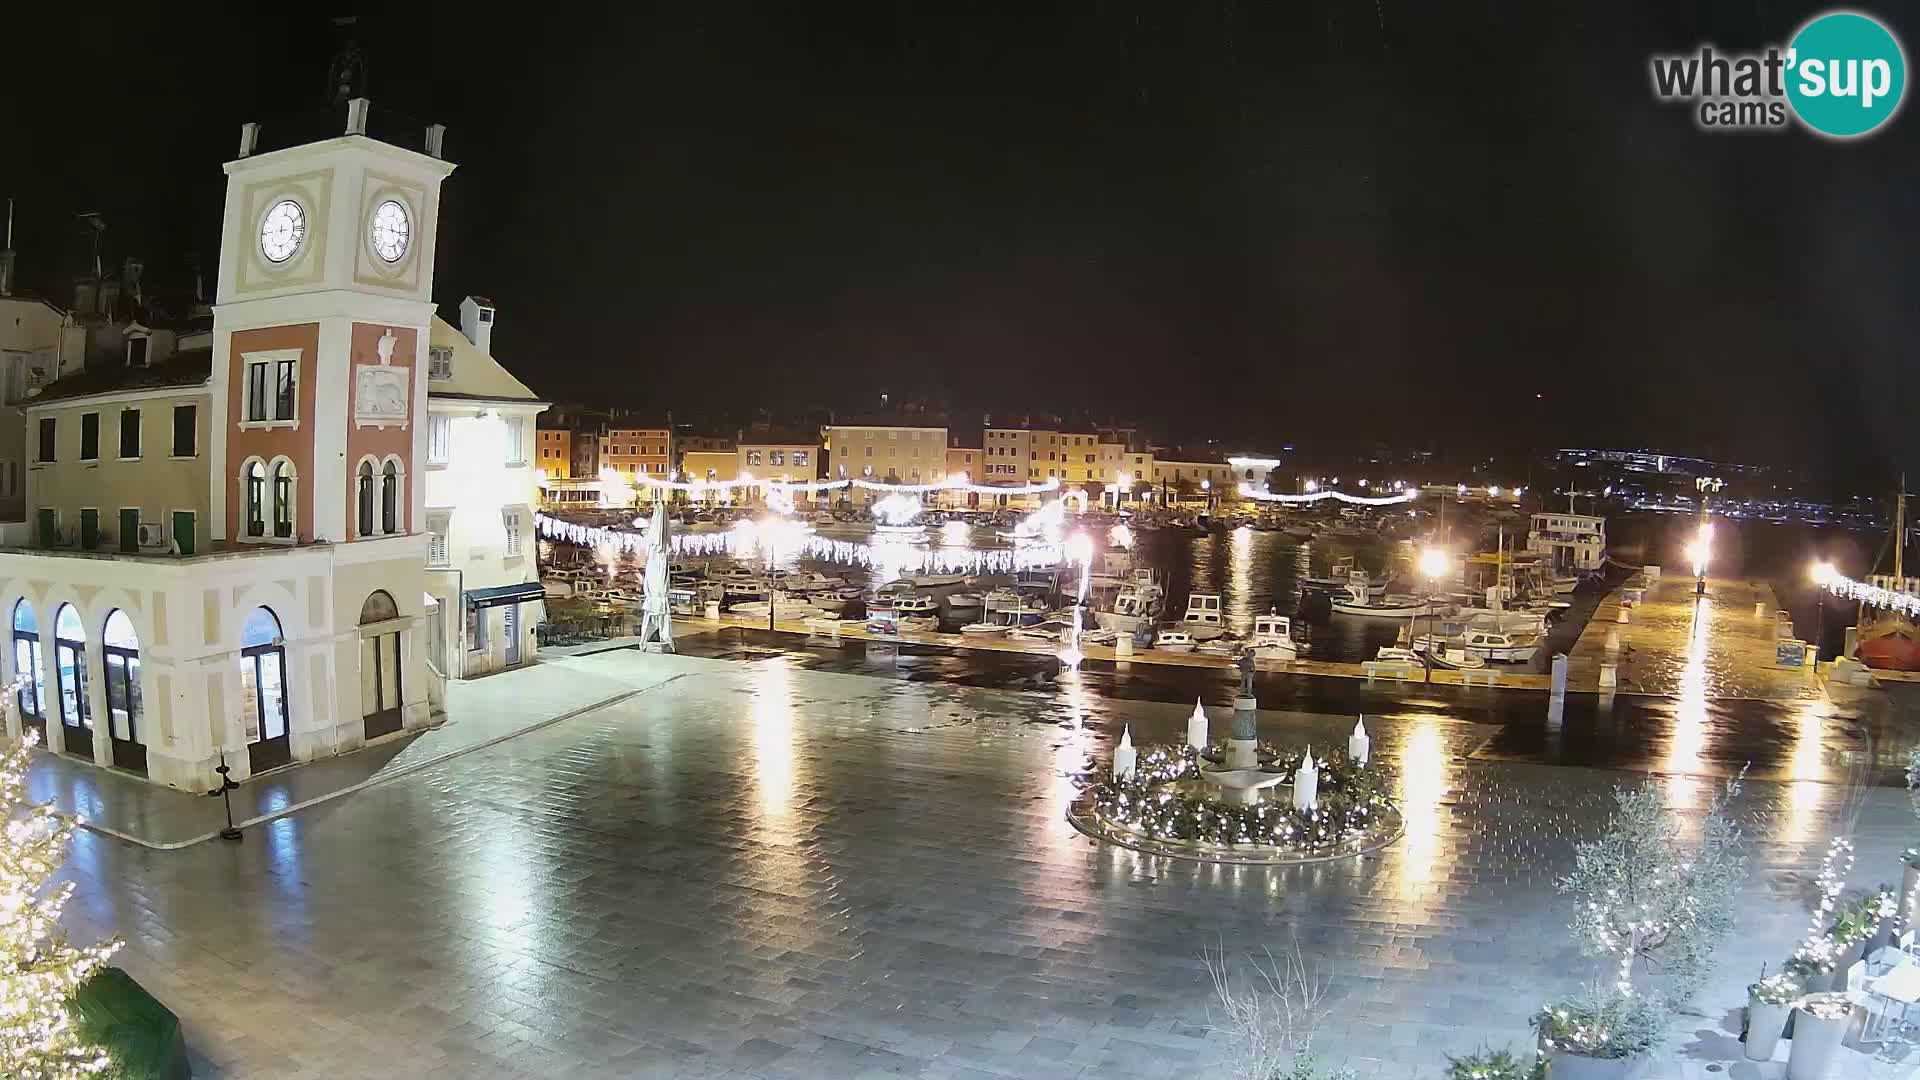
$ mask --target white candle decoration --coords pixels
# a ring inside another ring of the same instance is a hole
[[[1317,805],[1317,791],[1318,773],[1309,746],[1295,775],[1294,781],[1293,800],[1294,809],[1302,811],[1313,811]]]
[[[1131,778],[1136,770],[1137,752],[1131,741],[1130,734],[1130,727],[1123,728],[1123,735],[1114,753],[1113,764],[1113,776],[1116,781],[1124,781]]]
[[[1356,722],[1355,728],[1347,743],[1349,756],[1356,764],[1364,766],[1368,761],[1370,750],[1370,739],[1364,727],[1364,718],[1362,715]]]
[[[1186,743],[1197,750],[1205,751],[1208,743],[1208,719],[1197,697],[1195,708],[1188,721]]]

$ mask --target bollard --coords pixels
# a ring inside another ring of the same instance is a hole
[[[1768,605],[1764,602],[1755,602],[1754,613],[1756,617],[1766,617],[1768,614]]]
[[[1114,652],[1116,658],[1127,658],[1132,656],[1134,651],[1134,641],[1131,632],[1126,632],[1120,634],[1114,641]]]
[[[1625,624],[1630,621],[1630,609],[1624,606],[1617,611],[1616,623]]]
[[[1617,665],[1612,663],[1603,663],[1600,668],[1598,685],[1603,688],[1617,687],[1618,683],[1617,670]]]
[[[1604,642],[1604,647],[1607,652],[1617,652],[1620,647],[1620,639],[1618,627],[1611,627],[1607,630]]]
[[[1563,653],[1556,653],[1552,658],[1551,679],[1551,694],[1555,697],[1564,697],[1567,689],[1568,669],[1568,656]]]
[[[721,604],[717,601],[708,601],[705,606],[705,617],[709,620],[718,621],[721,617]]]

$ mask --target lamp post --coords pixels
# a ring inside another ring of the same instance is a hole
[[[1813,661],[1816,671],[1819,660],[1819,654],[1824,635],[1824,598],[1837,572],[1832,563],[1824,560],[1816,560],[1810,570],[1810,576],[1817,588],[1817,617],[1813,643],[1814,651]]]
[[[1430,682],[1431,670],[1431,653],[1436,643],[1433,635],[1432,606],[1438,579],[1447,574],[1450,568],[1449,554],[1444,548],[1428,547],[1421,552],[1418,564],[1419,572],[1429,581],[1425,607],[1429,623],[1429,643],[1426,650],[1422,650],[1423,666]]]

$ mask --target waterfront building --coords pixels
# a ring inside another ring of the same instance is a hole
[[[1028,485],[1036,467],[1033,445],[1033,432],[1024,427],[988,427],[983,430],[982,467],[979,482],[990,485],[1021,486]],[[996,506],[1024,505],[1032,501],[1030,497],[1002,495],[991,496]]]
[[[736,451],[735,477],[741,479],[766,479],[790,482],[810,482],[816,479],[820,455],[818,437],[797,432],[781,433],[763,431],[742,433]],[[736,492],[736,501],[764,502],[767,489],[756,483]],[[803,492],[794,495],[795,502],[808,503],[814,496]]]
[[[416,463],[425,458],[428,349],[439,190],[454,166],[438,157],[441,128],[428,128],[418,150],[367,137],[367,101],[348,102],[341,135],[263,151],[257,125],[246,124],[228,176],[210,349],[183,350],[164,362],[140,355],[52,379],[27,409],[36,456],[27,471],[25,501],[38,535],[0,550],[0,606],[13,625],[13,647],[4,653],[4,677],[23,680],[7,724],[40,729],[50,750],[194,792],[214,788],[223,759],[237,780],[269,768],[342,752],[428,723],[430,693],[419,633],[426,613],[424,496]]]
[[[827,430],[831,479],[862,478],[875,481],[908,484],[933,483],[944,477],[947,428],[943,425],[833,424]],[[847,495],[856,505],[867,505],[884,497],[884,493],[855,487]]]
[[[1234,473],[1229,485],[1235,498],[1240,498],[1239,489],[1243,484],[1255,492],[1264,493],[1268,492],[1272,472],[1282,464],[1278,458],[1246,453],[1229,456],[1228,463]]]
[[[723,450],[689,450],[682,454],[681,472],[684,479],[693,482],[728,482],[738,478],[739,456],[736,448],[729,447]]]
[[[41,298],[15,294],[12,285],[12,251],[0,251],[0,521],[17,522],[25,520],[24,473],[29,459],[28,432],[22,407],[47,384],[84,366],[85,334],[66,309]]]
[[[1545,512],[1532,515],[1526,550],[1549,558],[1555,572],[1597,570],[1603,564],[1606,554],[1605,518],[1598,516]]]
[[[949,445],[946,452],[946,476],[951,477],[963,477],[970,483],[984,483],[981,473],[983,452],[979,446]],[[980,504],[980,494],[972,491],[948,492],[943,501],[948,508],[978,508]],[[950,434],[950,442],[960,442],[960,436]]]
[[[569,428],[541,424],[536,427],[535,466],[546,477],[552,479],[566,479],[572,476],[572,432]]]
[[[582,426],[571,429],[569,438],[571,463],[569,475],[572,479],[597,482],[602,462],[603,441],[597,427]]]
[[[608,427],[599,437],[598,465],[593,474],[597,476],[600,468],[610,468],[630,483],[640,476],[650,476],[656,479],[670,479],[674,470],[673,432],[670,425],[662,424],[641,426]],[[652,502],[661,489],[645,485],[637,485],[638,502]]]
[[[1240,498],[1232,466],[1224,462],[1187,459],[1176,451],[1170,456],[1155,455],[1152,465],[1152,484],[1162,504],[1171,505],[1179,503],[1216,504],[1221,501]]]
[[[427,448],[424,473],[426,530],[428,534],[426,590],[437,602],[426,613],[425,661],[444,678],[469,678],[532,661],[536,648],[534,629],[543,616],[543,590],[538,580],[533,512],[536,499],[535,430],[538,416],[548,406],[493,358],[489,347],[496,309],[485,299],[471,296],[462,305],[460,330],[434,316],[430,329]]]

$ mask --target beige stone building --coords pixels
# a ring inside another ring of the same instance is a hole
[[[835,425],[828,429],[829,461],[833,479],[863,479],[904,484],[935,483],[944,477],[946,466],[947,428],[943,426]],[[847,493],[855,504],[864,505],[883,497],[883,493],[856,488]]]

